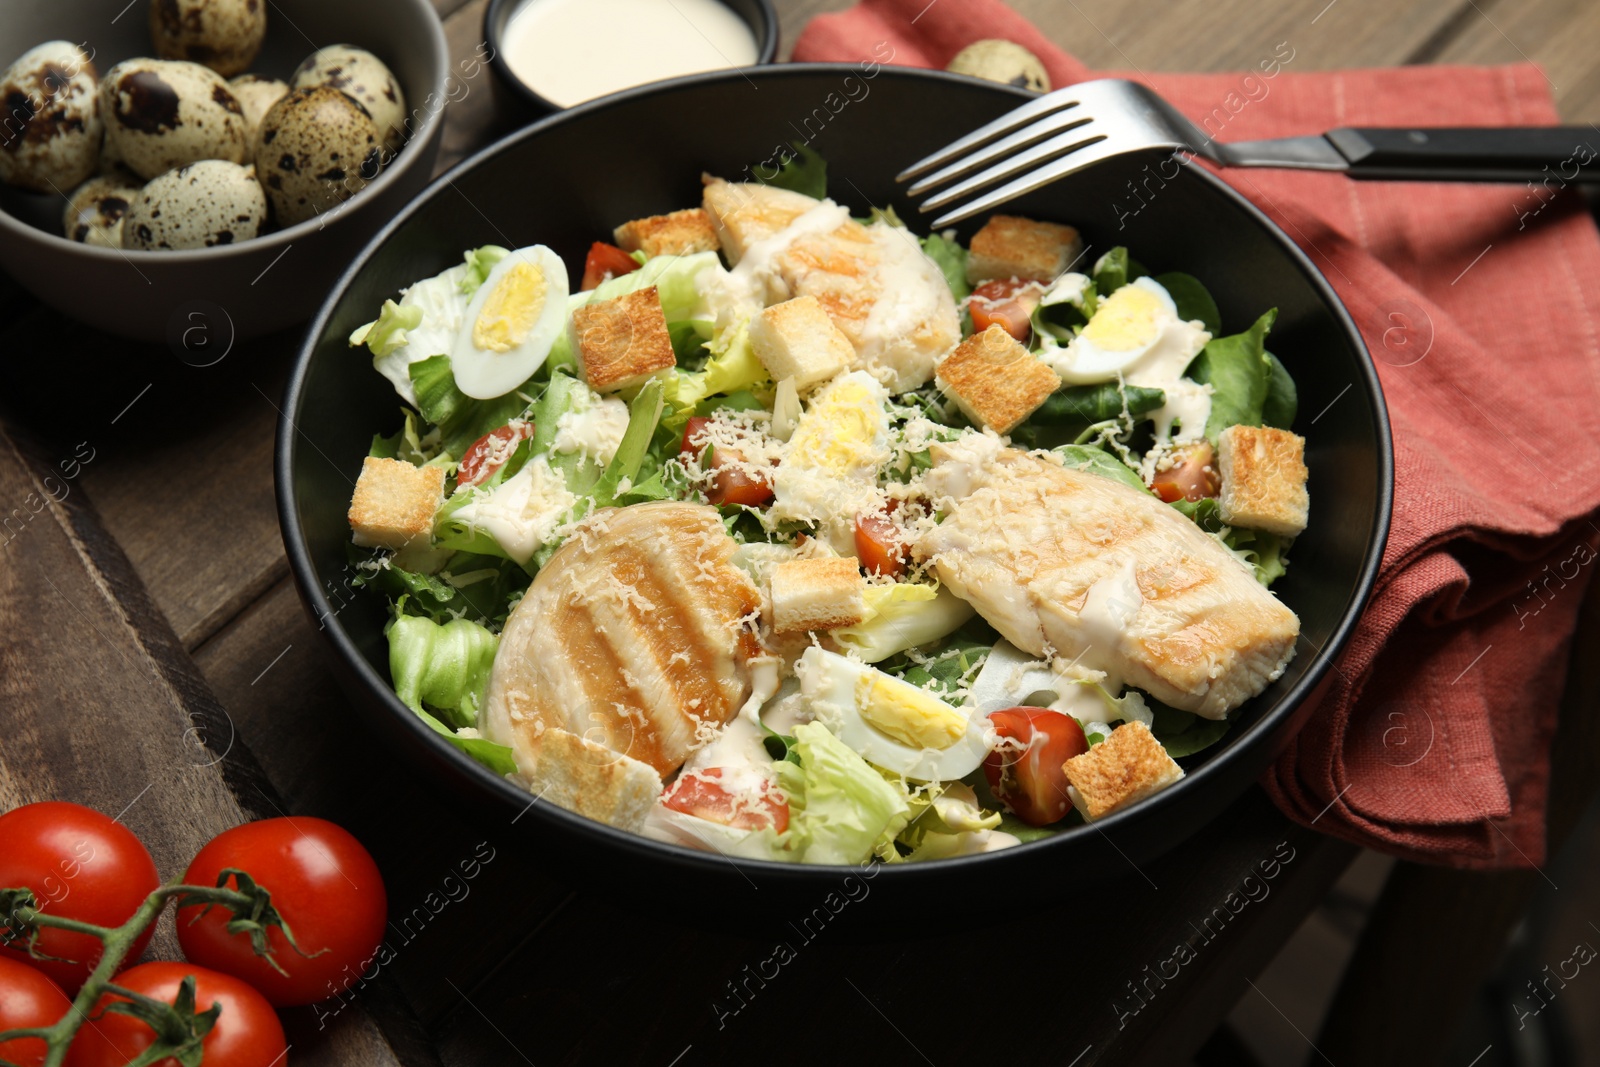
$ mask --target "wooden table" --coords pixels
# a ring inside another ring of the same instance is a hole
[[[167,352],[101,336],[48,311],[7,281],[0,283],[5,422],[0,431],[0,532],[0,622],[6,631],[0,719],[0,808],[57,795],[123,814],[171,876],[206,837],[237,820],[286,812],[333,817],[370,844],[390,884],[392,963],[331,1006],[288,1013],[295,1064],[675,1063],[992,1061],[1088,1063],[1184,1062],[1353,858],[1355,849],[1290,824],[1254,789],[1193,840],[1100,896],[1128,922],[1088,924],[1069,911],[1031,917],[1026,932],[994,901],[991,922],[913,937],[867,899],[855,906],[873,935],[823,930],[780,969],[767,966],[773,945],[678,924],[649,908],[650,886],[637,886],[638,915],[556,883],[510,827],[459,811],[359,730],[324,666],[318,637],[292,590],[273,506],[271,460],[277,402],[299,337],[293,332],[238,346],[214,367],[193,368]],[[1147,70],[1245,68],[1287,39],[1300,69],[1444,61],[1546,63],[1567,121],[1600,121],[1600,6],[1574,0],[1436,5],[1354,0],[1284,6],[1261,0],[1174,4],[1161,0],[1021,0],[1015,6],[1094,67]],[[441,169],[520,121],[480,85],[449,112]],[[478,45],[485,0],[435,0],[458,56]],[[785,49],[811,14],[844,6],[835,0],[779,0]],[[458,865],[490,856],[470,882]],[[176,950],[168,928],[154,950]],[[1171,964],[1180,943],[1192,958]]]

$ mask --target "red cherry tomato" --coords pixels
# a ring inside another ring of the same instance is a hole
[[[39,970],[9,958],[0,957],[0,1031],[49,1027],[55,1024],[70,1010],[71,1002],[57,985]],[[42,1038],[19,1038],[0,1043],[0,1059],[25,1067],[40,1067],[45,1061],[47,1046]]]
[[[202,1040],[202,1056],[205,1067],[282,1067],[287,1042],[280,1021],[264,997],[244,981],[191,964],[165,961],[139,965],[117,975],[113,981],[124,989],[173,1003],[183,977],[194,975],[196,988],[195,1009],[198,1014],[219,1003],[222,1009],[211,1031]],[[103,995],[71,1046],[67,1067],[122,1067],[155,1043],[156,1034],[148,1024],[131,1016],[103,1011],[112,1000],[126,999]],[[179,1061],[170,1057],[157,1061],[156,1067],[177,1067]]]
[[[1043,287],[1037,282],[1018,279],[1003,279],[984,283],[973,291],[968,307],[975,332],[981,332],[992,325],[999,325],[1018,341],[1027,341],[1031,332],[1031,316],[1043,296]]]
[[[771,501],[774,495],[771,479],[759,471],[753,472],[749,470],[742,455],[735,450],[724,448],[714,450],[711,462],[712,484],[706,492],[708,501],[715,506],[730,505],[763,506]],[[704,416],[693,416],[688,420],[680,446],[680,457],[699,456],[707,446],[705,431],[712,419]]]
[[[993,712],[989,716],[1000,736],[1020,742],[1027,747],[1021,751],[1007,746],[991,753],[984,762],[985,777],[994,796],[1006,802],[1016,815],[1031,826],[1046,826],[1061,820],[1071,808],[1063,765],[1069,759],[1088,750],[1087,739],[1076,720],[1060,712],[1034,707],[1016,707]]]
[[[386,927],[387,899],[382,876],[368,852],[351,834],[329,821],[291,816],[248,823],[220,833],[197,854],[183,877],[188,885],[215,885],[223,868],[244,870],[271,893],[272,903],[292,932],[305,957],[288,944],[279,929],[270,930],[267,938],[284,976],[253,952],[248,936],[225,930],[231,914],[224,908],[193,905],[180,909],[177,920],[179,940],[187,959],[247,981],[277,1006],[309,1004],[338,994],[372,966]]]
[[[778,833],[786,832],[789,820],[789,805],[769,792],[763,792],[752,807],[749,800],[739,803],[736,797],[715,780],[722,777],[722,768],[711,768],[680,778],[669,790],[663,801],[664,805],[673,810],[739,829],[755,830],[770,826]]]
[[[1151,489],[1164,501],[1170,503],[1183,499],[1194,501],[1217,496],[1220,489],[1220,480],[1213,448],[1209,443],[1203,442],[1175,450],[1170,454],[1174,466],[1155,473]]]
[[[54,915],[113,928],[128,920],[160,882],[150,853],[129,829],[98,811],[72,803],[50,801],[25,805],[0,816],[0,888],[31,888],[41,909]],[[102,944],[90,935],[44,928],[37,942],[38,950],[59,960],[31,959],[25,949],[5,948],[0,953],[26,962],[51,978],[69,994],[75,994],[101,956]],[[150,938],[153,926],[141,936],[126,958],[136,959]]]
[[[481,437],[463,455],[457,470],[457,488],[475,486],[493,476],[511,457],[521,440],[532,436],[534,426],[530,423],[521,422],[502,426]]]
[[[611,278],[621,276],[638,269],[641,264],[625,251],[613,245],[594,241],[587,256],[581,289],[585,291],[592,290]]]
[[[902,530],[887,514],[858,515],[855,523],[854,540],[858,559],[865,570],[895,577],[900,576],[905,571],[907,548]]]

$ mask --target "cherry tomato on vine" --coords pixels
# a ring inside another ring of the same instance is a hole
[[[254,953],[248,935],[226,932],[231,915],[225,908],[194,905],[180,909],[176,920],[179,940],[187,959],[247,981],[276,1006],[305,1005],[338,994],[372,966],[387,923],[387,895],[381,875],[369,852],[350,834],[334,823],[315,818],[287,817],[252,822],[224,831],[200,850],[184,875],[186,885],[215,885],[224,868],[242,869],[271,894],[272,904],[288,926],[304,955],[288,944],[280,929],[270,929],[267,939],[283,975]]]
[[[276,1014],[263,996],[242,980],[188,963],[162,961],[139,965],[120,973],[113,980],[119,987],[171,1003],[176,998],[182,978],[193,974],[196,988],[195,1011],[201,1014],[217,1003],[222,1009],[214,1026],[201,1043],[204,1067],[282,1067],[286,1049],[286,1037]],[[108,994],[100,999],[72,1044],[67,1061],[68,1067],[123,1067],[155,1043],[156,1033],[145,1021],[118,1013],[106,1013],[105,1007],[118,997]],[[158,1061],[155,1067],[177,1067],[177,1060],[169,1057]]]
[[[1061,820],[1071,808],[1063,765],[1067,760],[1088,750],[1088,742],[1078,722],[1066,714],[1037,707],[1014,707],[989,713],[999,736],[1025,744],[1026,749],[1000,748],[988,755],[982,768],[993,795],[1005,801],[1021,820],[1032,826],[1046,826]]]
[[[72,803],[52,801],[25,805],[0,816],[0,888],[31,888],[40,908],[49,914],[114,928],[128,920],[160,882],[152,857],[131,830],[98,811]],[[0,954],[24,962],[49,976],[69,995],[76,993],[102,955],[102,943],[90,935],[56,929],[42,929],[37,944],[38,950],[59,960],[32,959],[25,949],[0,948]],[[131,948],[128,958],[137,959],[154,931],[151,925]]]
[[[71,1002],[57,985],[39,970],[11,959],[0,957],[0,1031],[49,1027],[56,1023],[70,1010]],[[8,1061],[22,1067],[40,1067],[45,1061],[47,1046],[42,1038],[19,1038],[0,1042],[0,1060]]]

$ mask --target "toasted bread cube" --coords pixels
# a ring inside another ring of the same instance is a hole
[[[780,634],[833,629],[859,624],[866,616],[865,592],[866,582],[855,557],[825,557],[785,561],[774,564],[769,572],[774,632]]]
[[[574,347],[589,385],[598,392],[610,393],[639,384],[651,376],[675,366],[675,356],[657,289],[651,286],[607,301],[585,305],[574,312],[572,320]]]
[[[684,255],[719,250],[720,244],[707,212],[700,207],[630,221],[615,228],[614,238],[618,246],[629,252],[642,251],[648,256],[669,255]]]
[[[978,425],[1002,434],[1008,433],[1023,421],[1060,387],[1061,380],[1055,371],[1030,353],[1001,326],[993,325],[965,340],[936,366],[936,378],[947,395],[951,396],[968,419]]]
[[[539,733],[535,745],[512,745],[518,775],[535,795],[581,816],[636,833],[641,831],[664,786],[654,767],[582,736],[551,726]],[[532,732],[537,728],[531,718],[512,724],[520,732]]]
[[[974,235],[970,243],[966,269],[968,282],[974,286],[993,279],[1016,278],[1050,282],[1066,270],[1084,250],[1079,234],[1073,227],[1012,216],[995,215]]]
[[[1153,794],[1181,779],[1184,773],[1143,722],[1132,721],[1119,726],[1105,740],[1088,751],[1066,761],[1063,770],[1069,784],[1069,797],[1084,819],[1091,822]]]
[[[847,337],[840,331],[815,297],[802,296],[768,307],[749,322],[749,335],[753,350],[774,382],[792,377],[799,392],[830,379],[850,365],[855,357],[855,351]]]
[[[355,544],[367,547],[380,547],[398,551],[415,542],[424,545],[431,536],[434,516],[441,503],[445,473],[442,467],[419,467],[401,460],[370,457],[365,459],[357,481],[348,515]]]
[[[1218,441],[1221,487],[1219,499],[1220,515],[1225,523],[1292,537],[1305,530],[1308,519],[1309,499],[1306,483],[1309,474],[1304,462],[1304,437],[1278,428],[1235,425],[1221,432]]]

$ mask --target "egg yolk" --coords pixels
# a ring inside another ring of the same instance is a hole
[[[876,400],[866,388],[858,383],[846,382],[835,387],[802,417],[790,444],[788,462],[798,467],[827,470],[840,474],[850,474],[859,468],[874,466],[870,446],[880,429],[883,414]]]
[[[1118,289],[1100,303],[1099,307],[1080,335],[1099,349],[1110,351],[1126,351],[1150,344],[1159,334],[1163,321],[1170,315],[1159,296],[1139,286],[1127,285]]]
[[[543,273],[533,264],[518,262],[508,269],[487,297],[473,326],[472,339],[476,348],[501,353],[509,351],[524,341],[540,318],[546,300],[547,284]]]
[[[967,719],[935,697],[915,687],[881,675],[863,674],[857,685],[857,705],[864,720],[879,731],[902,743],[915,748],[944,750],[953,745],[965,735],[968,725]]]

